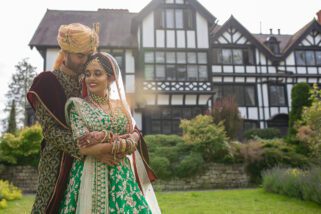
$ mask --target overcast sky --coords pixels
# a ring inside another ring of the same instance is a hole
[[[0,119],[9,116],[3,113],[4,105],[6,99],[4,95],[8,89],[8,85],[11,80],[11,76],[15,71],[15,65],[24,58],[29,58],[29,62],[36,67],[38,73],[42,71],[43,64],[43,60],[36,49],[31,50],[28,45],[47,9],[66,10],[80,10],[95,11],[99,8],[106,8],[127,9],[131,12],[138,12],[148,4],[151,0],[26,0],[11,0],[4,3],[0,10],[0,25],[1,29],[0,38],[1,45],[0,58]],[[221,25],[232,15],[244,26],[252,33],[260,33],[260,22],[262,23],[262,33],[268,33],[271,27],[276,33],[278,28],[281,29],[281,33],[289,34],[293,34],[310,21],[316,17],[316,12],[321,9],[321,0],[224,0],[199,0],[199,2],[211,12],[218,20]]]

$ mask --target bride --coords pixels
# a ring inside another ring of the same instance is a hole
[[[116,61],[112,56],[106,53],[98,52],[90,56],[85,68],[84,79],[83,94],[86,95],[84,99],[78,98],[70,98],[65,105],[65,110],[66,118],[72,130],[74,139],[79,147],[81,152],[84,156],[84,160],[74,160],[69,176],[67,188],[64,195],[64,198],[60,205],[59,213],[135,213],[161,213],[150,181],[156,179],[148,165],[146,150],[140,140],[140,133],[135,127],[135,123],[126,100],[120,70]],[[108,165],[98,161],[91,155],[110,154],[114,158],[108,159]]]

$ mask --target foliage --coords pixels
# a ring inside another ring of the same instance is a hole
[[[5,108],[5,111],[9,111],[12,104],[12,101],[15,100],[16,108],[16,115],[20,122],[24,123],[25,125],[26,115],[26,109],[28,104],[26,98],[27,91],[28,91],[31,86],[33,80],[36,75],[36,70],[35,72],[36,67],[34,67],[29,63],[27,58],[25,58],[16,65],[15,64],[16,71],[17,72],[12,75],[12,80],[10,84],[9,85],[9,89],[6,95],[8,101]],[[8,119],[2,122],[4,122],[4,126],[5,126],[4,130],[7,130],[8,125],[7,123]]]
[[[151,165],[156,174],[159,178],[164,180],[176,177],[185,177],[196,174],[201,171],[203,163],[203,159],[201,155],[195,151],[193,151],[193,146],[186,144],[180,136],[174,135],[147,135],[144,137],[148,147]]]
[[[229,149],[228,138],[224,129],[222,122],[218,124],[214,124],[212,116],[204,115],[199,115],[194,118],[190,120],[182,120],[180,126],[183,130],[183,138],[185,142],[189,144],[194,146],[196,150],[202,154],[205,161],[224,162],[225,159],[229,159],[232,155]]]
[[[241,145],[240,150],[241,155],[244,159],[246,169],[250,176],[251,182],[256,183],[261,183],[261,173],[262,171],[273,167],[279,165],[284,165],[296,167],[303,167],[308,165],[310,160],[305,156],[296,152],[295,146],[287,144],[281,139],[265,140],[261,139],[257,139],[248,142]]]
[[[15,133],[17,129],[16,120],[16,109],[15,100],[12,100],[12,103],[9,117],[8,122],[8,127],[7,132],[10,133],[14,134]]]
[[[238,107],[235,97],[225,97],[220,100],[214,102],[212,114],[214,119],[214,123],[218,125],[221,121],[222,122],[225,128],[226,133],[229,138],[234,139],[242,125],[242,121]]]
[[[43,137],[42,132],[40,125],[37,124],[31,127],[27,127],[17,132],[17,134],[5,133],[2,137],[0,143],[0,163],[16,165],[37,165],[39,158],[40,145]]]
[[[0,209],[6,208],[7,206],[7,201],[18,200],[16,199],[21,199],[22,195],[22,193],[20,189],[15,186],[11,183],[7,182],[9,181],[0,180]]]
[[[304,107],[306,106],[310,106],[311,105],[310,94],[310,88],[309,84],[305,83],[299,83],[293,86],[291,93],[291,110],[289,114],[289,126],[288,135],[291,136],[295,136],[297,131],[295,127],[295,123],[301,119],[301,115]]]
[[[301,121],[298,121],[297,124],[298,129],[297,138],[306,144],[306,145],[310,150],[312,155],[317,158],[320,158],[321,154],[321,99],[320,101],[321,95],[321,90],[318,89],[316,85],[314,85],[314,87],[312,91],[311,92],[311,97],[312,103],[310,107],[306,107],[303,109]]]
[[[281,134],[279,129],[273,128],[268,128],[262,129],[256,128],[254,129],[250,129],[246,131],[245,131],[244,135],[246,139],[254,139],[258,137],[258,138],[265,139],[270,139],[277,138],[281,137]]]
[[[293,197],[295,197],[306,200],[310,200],[321,204],[321,167],[313,167],[307,170],[304,170],[296,168],[284,168],[276,167],[271,169],[270,169],[263,172],[263,186],[266,191],[287,195]]]

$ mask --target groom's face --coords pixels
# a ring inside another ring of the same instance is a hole
[[[88,58],[88,56],[87,54],[77,53],[66,53],[65,62],[65,66],[72,70],[73,71],[78,75],[82,73],[84,69],[84,65],[86,62]]]

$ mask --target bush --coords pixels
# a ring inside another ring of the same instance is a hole
[[[246,139],[256,139],[254,138],[269,139],[277,138],[281,137],[281,135],[280,130],[279,130],[275,128],[271,128],[261,129],[256,128],[254,129],[250,129],[246,131],[245,131],[244,135]]]
[[[192,176],[201,171],[202,167],[203,165],[204,167],[204,159],[203,159],[201,154],[199,153],[192,152],[191,154],[184,157],[180,163],[176,168],[176,173],[179,178],[186,177]]]
[[[253,140],[241,145],[240,152],[244,160],[247,172],[249,173],[252,183],[261,183],[261,172],[279,165],[283,165],[295,167],[304,167],[309,165],[309,159],[305,156],[296,152],[294,146],[287,144],[280,139],[275,139],[271,140]]]
[[[225,129],[226,133],[229,138],[234,139],[236,136],[242,125],[242,119],[239,111],[237,101],[236,103],[235,97],[223,97],[222,100],[215,101],[214,105],[213,106],[212,115],[214,119],[214,123],[218,125],[221,121],[222,122]]]
[[[40,155],[40,145],[43,137],[42,132],[40,125],[33,125],[35,126],[25,128],[21,130],[15,135],[6,132],[0,140],[0,163],[12,165],[31,165],[36,166],[38,163]]]
[[[262,173],[263,179],[263,187],[266,191],[271,192],[282,194],[292,197],[296,197],[301,199],[313,201],[321,204],[321,167],[313,167],[308,170],[304,170],[296,168],[284,168],[276,167],[271,169],[267,170]]]
[[[0,181],[0,193],[1,197],[0,199],[5,199],[9,201],[19,199],[21,199],[22,195],[22,193],[20,189],[7,181],[1,180]]]
[[[181,177],[179,178],[190,176],[200,172],[202,168],[204,161],[201,154],[199,152],[195,151],[193,145],[186,144],[180,136],[172,135],[146,135],[145,138],[149,151],[149,155],[151,160],[151,166],[155,172],[158,177],[165,180],[176,177]]]
[[[225,131],[222,123],[217,124],[213,124],[213,119],[211,116],[203,115],[197,115],[194,119],[190,120],[182,120],[180,126],[183,130],[183,138],[185,141],[187,143],[194,146],[194,148],[202,154],[205,161],[224,162],[224,159],[229,157],[231,154],[229,149],[228,138]]]
[[[310,95],[309,90],[310,92],[310,88],[309,84],[305,83],[299,83],[293,86],[291,93],[291,110],[289,114],[289,128],[288,135],[289,137],[297,135],[296,134],[296,132],[295,123],[301,119],[302,109],[303,111],[304,106],[310,106],[311,104]]]
[[[158,177],[165,180],[171,177],[170,162],[166,157],[152,156],[151,159],[151,165],[154,171]]]

